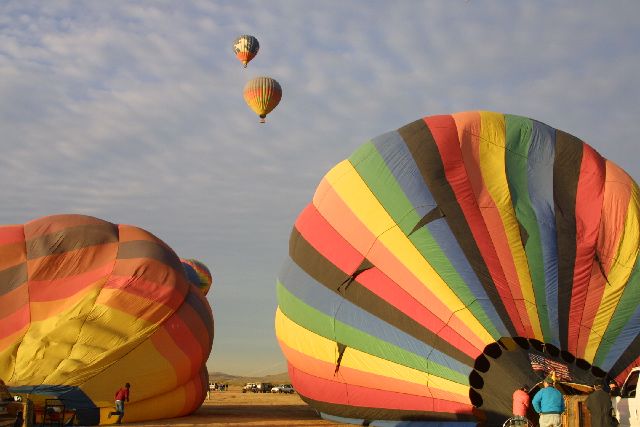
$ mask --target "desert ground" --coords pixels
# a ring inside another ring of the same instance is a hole
[[[127,425],[138,426],[286,426],[344,426],[344,424],[336,424],[324,420],[296,394],[258,393],[241,393],[241,386],[235,386],[231,385],[227,391],[216,391],[211,393],[211,398],[205,401],[201,407],[191,416],[179,418],[162,420],[140,423],[126,423],[126,415],[124,421]]]

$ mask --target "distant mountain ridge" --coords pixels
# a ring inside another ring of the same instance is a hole
[[[288,372],[263,376],[239,376],[218,372],[209,373],[209,381],[212,382],[226,383],[234,385],[242,385],[248,382],[253,382],[257,383],[266,382],[276,384],[281,384],[290,383]]]

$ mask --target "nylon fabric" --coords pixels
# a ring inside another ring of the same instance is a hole
[[[374,377],[381,376],[388,376],[399,380],[423,385],[449,392],[460,396],[460,400],[467,401],[467,392],[468,388],[464,385],[414,369],[365,353],[350,347],[344,352],[341,364],[341,369],[346,368],[370,374]],[[296,324],[286,317],[282,312],[278,311],[276,317],[276,336],[280,339],[286,336],[287,347],[298,352],[309,356],[313,359],[325,362],[327,367],[322,371],[314,372],[314,376],[321,376],[332,381],[334,377],[334,369],[329,369],[331,365],[335,366],[337,350],[335,341],[328,340]],[[364,383],[359,386],[380,387],[375,383]],[[425,388],[425,392],[429,389]]]
[[[481,110],[421,118],[370,140],[327,173],[295,223],[289,239],[289,258],[277,278],[277,339],[289,364],[290,380],[302,398],[324,416],[392,424],[402,419],[430,423],[468,423],[470,419],[488,426],[501,425],[511,412],[511,393],[524,383],[535,384],[554,367],[565,380],[591,385],[599,375],[621,378],[639,359],[640,348],[640,193],[633,179],[578,138],[530,118]],[[465,398],[460,401],[444,394],[451,384],[435,385],[444,379],[459,385],[454,394]]]
[[[492,341],[491,337],[473,315],[466,309],[464,305],[442,280],[428,263],[424,260],[402,232],[394,226],[395,222],[382,208],[356,171],[346,162],[336,169],[335,175],[330,171],[325,178],[343,201],[353,200],[354,204],[348,206],[361,223],[365,225],[372,235],[378,237],[367,239],[373,242],[364,254],[392,279],[406,269],[414,277],[420,281],[420,287],[426,286],[432,293],[440,295],[439,299],[447,306],[449,313],[440,318],[445,321],[450,318],[461,318],[460,322],[468,325],[478,334],[480,348]],[[337,231],[342,232],[334,224],[340,222],[341,215],[330,217],[317,206],[318,210],[334,227]],[[399,253],[405,254],[403,258],[404,265],[398,265],[396,261]],[[340,175],[341,179],[332,183],[332,178],[336,175]],[[395,280],[402,287],[407,280]],[[384,252],[391,252],[390,256]]]
[[[127,381],[133,385],[132,400],[128,405],[125,420],[129,422],[184,415],[199,407],[205,396],[206,363],[213,339],[213,319],[211,309],[199,289],[189,283],[179,259],[170,247],[150,233],[133,226],[119,225],[83,215],[56,215],[35,220],[20,226],[0,227],[0,250],[6,262],[0,268],[0,314],[3,326],[0,332],[0,376],[14,389],[30,390],[30,397],[43,403],[45,397],[71,398],[77,395],[85,396],[77,402],[78,420],[82,425],[112,422],[105,417],[113,408],[113,393]],[[163,406],[162,410],[154,410],[168,395],[173,395],[177,399]]]

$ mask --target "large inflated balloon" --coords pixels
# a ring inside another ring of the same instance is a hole
[[[256,56],[259,50],[259,43],[257,39],[253,36],[249,35],[242,35],[234,40],[233,45],[233,49],[236,56],[238,60],[242,62],[245,69],[248,63]]]
[[[207,266],[202,262],[195,259],[181,259],[186,275],[189,281],[199,288],[201,292],[205,295],[209,292],[212,284],[212,276]]]
[[[537,121],[517,116],[486,112],[467,112],[421,119],[371,140],[329,171],[318,186],[312,201],[301,213],[290,236],[289,259],[280,273],[277,288],[276,334],[288,362],[291,381],[302,398],[327,418],[357,423],[387,420],[387,426],[404,420],[499,425],[511,415],[511,394],[523,384],[534,385],[551,374],[569,388],[571,383],[588,384],[606,375],[621,378],[640,356],[640,282],[637,262],[639,246],[638,185],[622,170],[575,137]]]
[[[280,102],[282,95],[282,90],[280,84],[275,80],[269,77],[257,77],[247,82],[243,91],[244,99],[252,110],[259,115],[261,124],[265,122],[266,115],[270,113]]]
[[[42,218],[22,225],[0,226],[0,376],[11,388],[12,392],[27,395],[38,405],[46,398],[58,397],[69,408],[77,409],[77,422],[82,425],[113,424],[117,417],[108,418],[108,413],[114,410],[114,392],[126,382],[131,383],[131,401],[126,406],[125,422],[139,421],[186,415],[198,408],[205,397],[208,380],[206,365],[213,339],[213,321],[211,309],[203,294],[187,282],[181,262],[172,249],[152,234],[133,226],[113,224],[96,218],[79,215],[60,215]]]

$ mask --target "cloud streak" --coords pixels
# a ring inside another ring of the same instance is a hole
[[[275,277],[287,253],[288,236],[295,219],[326,172],[366,140],[425,115],[483,109],[526,115],[577,135],[638,178],[640,170],[634,159],[637,146],[633,121],[640,112],[637,77],[640,73],[640,32],[635,21],[640,9],[635,1],[604,4],[600,2],[352,1],[301,2],[271,1],[202,2],[198,1],[40,2],[14,0],[0,4],[0,188],[3,198],[0,223],[20,223],[57,212],[84,213],[145,228],[170,244],[180,256],[201,258],[214,272],[214,285],[210,299],[215,310],[216,336],[210,369],[240,373],[283,362],[272,331],[275,306]],[[283,101],[262,126],[243,101],[241,91],[246,81],[258,75],[271,75],[283,85]],[[256,34],[262,47],[246,70],[233,56],[231,41],[242,33]]]

